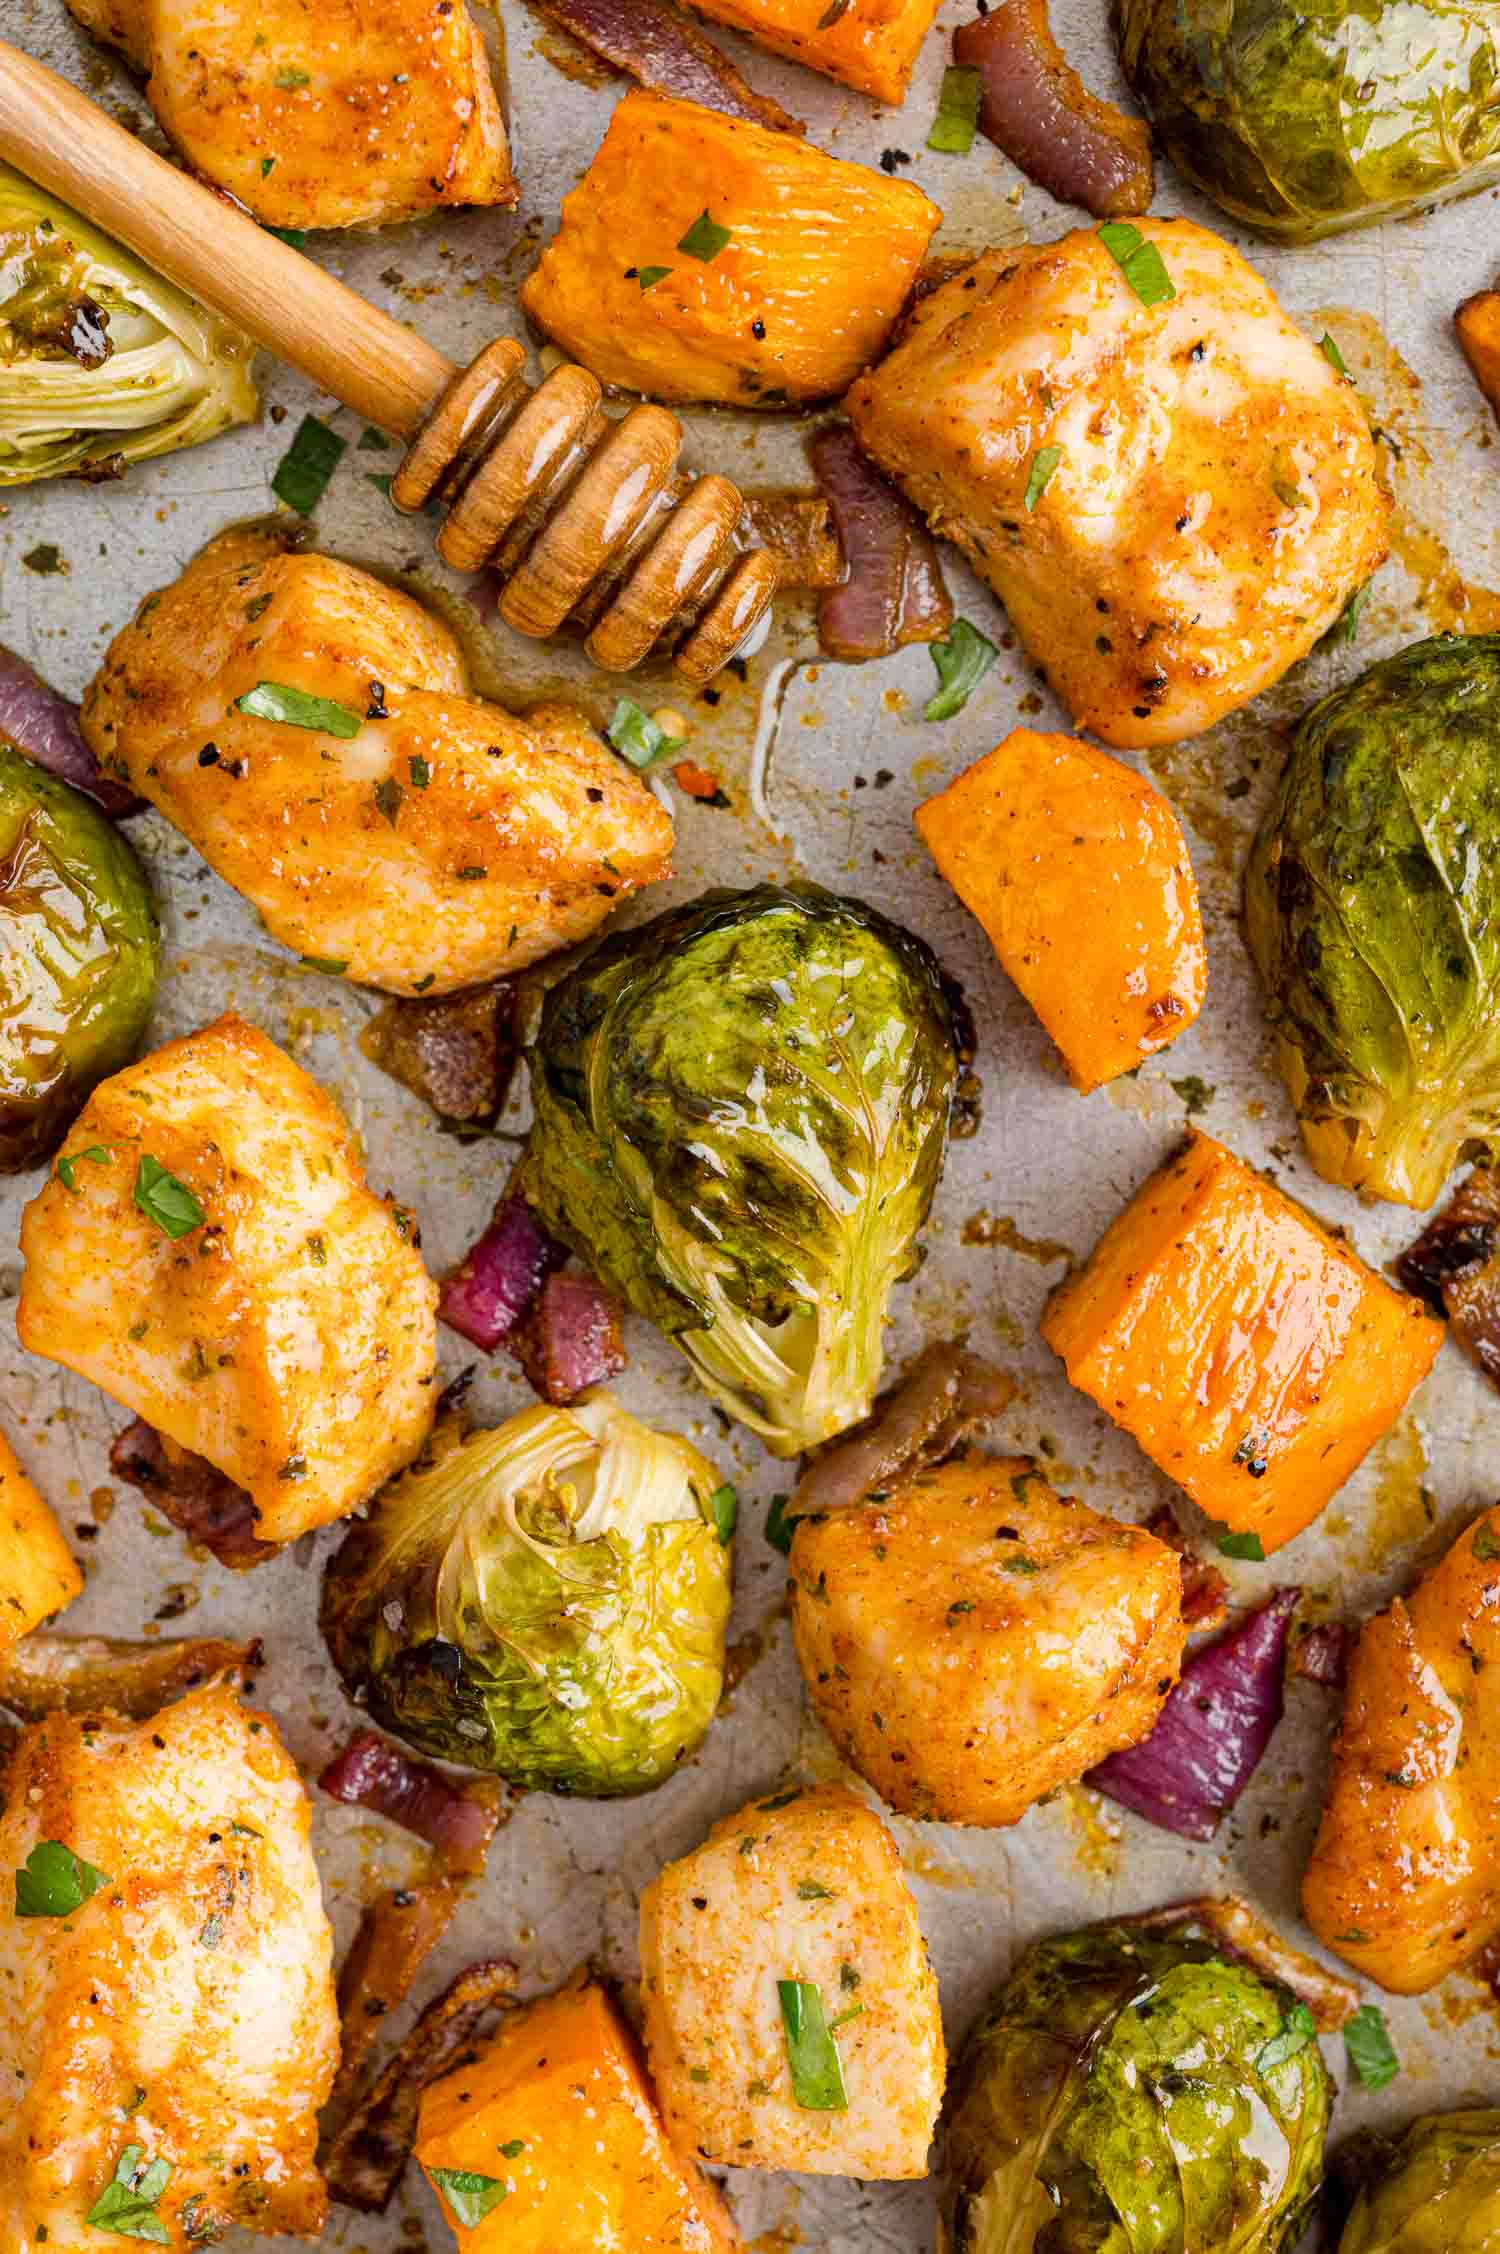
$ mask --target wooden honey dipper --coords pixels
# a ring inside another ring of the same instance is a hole
[[[747,642],[769,612],[781,572],[774,554],[752,543],[740,490],[726,477],[678,472],[683,426],[666,408],[642,403],[616,421],[603,413],[601,384],[581,366],[564,362],[534,388],[522,376],[526,349],[513,338],[495,339],[464,369],[259,225],[236,205],[165,162],[49,68],[0,40],[0,156],[128,246],[162,275],[214,309],[363,418],[408,444],[390,496],[407,513],[440,498],[448,512],[436,542],[444,561],[464,572],[491,566],[504,582],[499,613],[520,634],[545,639],[572,619],[586,628],[586,652],[603,670],[628,671],[670,640],[675,668],[694,685],[709,681]]]

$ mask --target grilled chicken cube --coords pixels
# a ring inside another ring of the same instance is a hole
[[[246,1709],[228,1684],[214,1683],[147,1720],[54,1714],[23,1732],[11,1756],[0,1834],[0,2177],[0,2246],[14,2254],[46,2244],[49,2254],[98,2248],[129,2219],[158,2226],[129,2231],[184,2250],[239,2222],[259,2233],[318,2234],[327,2200],[314,2160],[318,2109],[328,2094],[339,2053],[331,1938],[309,1842],[310,1806],[296,1768],[269,1719]]]
[[[1281,311],[1271,291],[1229,244],[1187,220],[1142,220],[1116,262],[1100,230],[1080,229],[1051,244],[989,252],[921,304],[901,345],[848,393],[847,410],[861,445],[988,582],[1074,720],[1117,747],[1150,747],[1196,735],[1267,687],[1309,652],[1385,554],[1387,517],[1368,423],[1353,387]]]
[[[260,913],[271,934],[298,953],[389,991],[441,993],[477,985],[590,935],[620,899],[669,870],[672,822],[651,792],[569,707],[543,707],[524,720],[473,696],[455,637],[412,599],[350,565],[312,553],[290,554],[280,534],[255,528],[220,535],[116,637],[84,701],[83,730],[103,765],[134,783]]]
[[[664,1869],[642,1897],[640,1933],[647,2049],[663,2117],[680,2146],[723,2164],[891,2179],[922,2177],[944,2085],[945,2055],[937,1992],[911,1893],[889,1830],[851,1791],[829,1787],[776,1793],[718,1822],[702,1846]]]
[[[1178,1675],[1185,1637],[1179,1555],[1140,1527],[1116,1522],[1053,1492],[1031,1462],[973,1454],[900,1482],[878,1502],[797,1520],[790,1559],[793,1638],[812,1703],[839,1750],[897,1811],[926,1819],[989,1826],[1011,1825],[1044,1794],[1149,1734]]]
[[[202,1457],[253,1497],[261,1538],[282,1543],[353,1510],[417,1453],[432,1419],[436,1290],[415,1247],[413,1217],[370,1192],[348,1127],[330,1097],[255,1027],[229,1016],[150,1055],[99,1085],[71,1132],[57,1167],[23,1213],[20,1236],[25,1266],[16,1326],[23,1345],[84,1375],[182,1448]]]
[[[65,1540],[57,1518],[25,1472],[4,1432],[0,1432],[0,1653],[72,1601],[83,1589],[83,1578]]]
[[[96,38],[119,47],[145,80],[155,117],[194,171],[232,195],[266,225],[315,229],[388,224],[447,205],[513,204],[518,198],[506,132],[482,36],[463,0],[321,0],[315,13],[301,0],[223,7],[206,0],[68,0],[74,16]]]
[[[1349,1663],[1342,1725],[1335,1741],[1323,1818],[1302,1889],[1304,1911],[1319,1938],[1362,1975],[1399,1994],[1424,1992],[1475,1955],[1500,1932],[1500,1507],[1466,1528],[1430,1575],[1363,1626]]]

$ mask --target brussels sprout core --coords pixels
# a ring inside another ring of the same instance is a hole
[[[710,1509],[720,1475],[687,1441],[650,1430],[599,1391],[566,1409],[541,1406],[465,1438],[455,1423],[440,1426],[427,1456],[382,1493],[366,1521],[354,1525],[327,1569],[321,1618],[331,1655],[350,1690],[385,1726],[428,1753],[535,1788],[603,1796],[641,1791],[661,1781],[700,1741],[719,1702],[730,1597],[730,1558]]]

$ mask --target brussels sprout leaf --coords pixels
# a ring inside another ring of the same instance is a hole
[[[941,686],[924,708],[925,721],[945,721],[960,712],[986,672],[999,656],[996,647],[964,618],[957,618],[946,637],[932,642],[929,646]]]
[[[455,2219],[463,2228],[472,2229],[508,2195],[510,2187],[505,2181],[467,2170],[432,2169],[431,2173]]]
[[[722,1545],[727,1546],[734,1534],[738,1517],[738,1492],[732,1484],[723,1484],[707,1498],[706,1515],[715,1528]]]
[[[1257,2071],[1263,2075],[1291,2059],[1316,2037],[1317,2030],[1315,2018],[1308,2006],[1298,2002],[1285,2014],[1280,2032],[1263,2046],[1255,2061]]]
[[[264,680],[235,700],[235,708],[251,716],[325,733],[345,740],[357,735],[362,724],[361,716],[351,708],[335,701],[312,695],[288,684]]]
[[[345,450],[346,441],[313,415],[305,415],[272,480],[272,491],[287,506],[304,517],[311,516]]]
[[[144,2166],[144,2147],[132,2143],[121,2152],[113,2176],[89,2210],[86,2223],[114,2234],[165,2244],[171,2243],[171,2234],[155,2209],[173,2174],[171,2164],[159,2156]]]
[[[976,68],[951,65],[945,69],[936,117],[926,143],[929,149],[943,153],[967,153],[972,147],[977,127],[981,90],[980,71]]]
[[[1126,281],[1142,305],[1149,308],[1173,300],[1177,294],[1157,246],[1144,238],[1136,227],[1124,221],[1112,221],[1101,226],[1097,231],[1101,243],[1120,269]]]
[[[777,1984],[795,2100],[804,2110],[847,2111],[848,2099],[838,2048],[827,2023],[820,1993],[814,1982],[782,1979]]]
[[[704,263],[712,261],[731,240],[731,230],[712,219],[706,208],[675,247]]]
[[[152,1155],[145,1153],[140,1160],[134,1186],[134,1204],[171,1239],[178,1240],[204,1224],[206,1216],[196,1196]]]
[[[1062,458],[1062,448],[1055,446],[1039,449],[1033,458],[1024,497],[1024,505],[1029,513],[1034,511]]]
[[[1396,2076],[1401,2068],[1379,2007],[1367,2004],[1360,2007],[1346,2022],[1343,2031],[1349,2062],[1362,2086],[1374,2090],[1382,2088]]]
[[[67,1916],[81,1907],[102,1886],[110,1883],[109,1876],[74,1853],[72,1849],[55,1840],[42,1841],[32,1848],[24,1866],[15,1872],[15,1915],[19,1918]]]
[[[680,749],[684,739],[669,736],[656,720],[630,699],[621,697],[618,701],[605,730],[609,743],[637,769],[645,769],[670,752]]]
[[[783,1555],[789,1555],[795,1530],[795,1523],[786,1515],[790,1497],[785,1493],[778,1493],[772,1500],[766,1520],[765,1529],[766,1540]]]

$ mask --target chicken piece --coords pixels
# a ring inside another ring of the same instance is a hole
[[[1397,1994],[1422,1993],[1474,1955],[1500,1932],[1500,1508],[1493,1508],[1463,1532],[1433,1572],[1362,1627],[1348,1666],[1343,1721],[1334,1745],[1323,1818],[1302,1888],[1303,1909],[1318,1938],[1360,1973]]]
[[[266,225],[304,229],[389,224],[447,205],[514,204],[519,194],[483,37],[462,0],[323,0],[277,0],[256,6],[216,5],[213,0],[68,0],[73,14],[94,37],[118,47],[147,80],[146,94],[160,124],[195,172],[235,197]]]
[[[1185,1638],[1179,1556],[1140,1527],[1114,1521],[1053,1492],[1032,1463],[973,1454],[916,1475],[875,1503],[797,1520],[790,1561],[791,1627],[811,1702],[838,1749],[895,1810],[930,1820],[988,1826],[1012,1825],[1043,1795],[1149,1734],[1179,1671]]]
[[[702,1846],[664,1869],[641,1897],[640,1931],[646,2044],[666,2125],[681,2148],[723,2164],[891,2179],[922,2177],[944,2085],[945,2055],[937,1992],[911,1894],[890,1832],[862,1802],[842,1787],[780,1792],[718,1822]]]
[[[255,1027],[229,1016],[157,1051],[99,1085],[72,1130],[58,1167],[24,1211],[20,1232],[24,1271],[16,1326],[23,1345],[80,1372],[180,1446],[203,1457],[253,1498],[258,1536],[282,1543],[353,1510],[416,1455],[432,1419],[436,1290],[415,1247],[412,1216],[369,1191],[348,1127],[330,1097]]]
[[[1135,1067],[1185,1031],[1200,1013],[1207,983],[1207,960],[1196,883],[1185,839],[1169,802],[1146,780],[1121,763],[1070,737],[1018,729],[915,812],[916,826],[950,884],[983,925],[1001,961],[1058,1046],[1074,1087],[1083,1094]]]
[[[1118,747],[1165,745],[1201,732],[1276,680],[1311,649],[1385,554],[1387,513],[1368,424],[1355,391],[1283,314],[1270,290],[1228,243],[1187,220],[1076,230],[1051,245],[990,251],[919,306],[903,343],[850,391],[846,407],[861,445],[988,582],[1075,721]],[[1154,251],[1172,295],[1153,285]],[[1139,290],[1105,244],[1114,240]]]
[[[1195,1132],[1184,1151],[1151,1177],[1107,1230],[1084,1267],[1053,1291],[1041,1323],[1041,1334],[1063,1361],[1068,1373],[1219,1526],[1256,1538],[1267,1556],[1305,1528],[1395,1420],[1436,1357],[1445,1332],[1419,1301],[1398,1293],[1301,1207],[1219,1142]]]
[[[0,1840],[0,2074],[0,2250],[98,2250],[130,2217],[125,2180],[138,2176],[134,2218],[159,2227],[128,2232],[184,2249],[240,2222],[260,2233],[318,2234],[327,2202],[314,2162],[318,2109],[330,2090],[339,2049],[330,1934],[310,1846],[308,1797],[274,1725],[221,1683],[202,1688],[147,1721],[54,1715],[24,1731],[12,1755]],[[17,1916],[15,1872],[25,1879],[33,1913]],[[100,2228],[85,2222],[101,2200]]]
[[[583,179],[564,201],[560,229],[522,288],[522,305],[537,325],[605,382],[667,401],[792,406],[837,395],[883,351],[942,214],[915,186],[826,154],[800,139],[671,98],[633,91],[617,105],[603,143]],[[682,249],[704,214],[729,237],[711,256]],[[631,245],[630,267],[619,256],[623,239]],[[644,290],[641,275],[659,276]]]
[[[667,2139],[629,2031],[602,1986],[579,1980],[506,2016],[492,2040],[423,2092],[415,2153],[454,2228],[462,2254],[730,2254],[743,2245],[713,2186],[687,2154],[678,2155]],[[495,2201],[473,2191],[476,2178],[508,2187]]]
[[[803,64],[843,84],[893,105],[904,101],[916,57],[936,15],[938,0],[693,0],[698,13],[741,32],[770,51]]]
[[[570,707],[542,707],[526,721],[469,694],[462,654],[451,632],[408,597],[354,567],[320,555],[288,553],[278,533],[254,528],[220,535],[117,636],[84,701],[83,731],[103,762],[138,785],[290,948],[360,982],[407,995],[472,987],[590,935],[622,897],[669,872],[672,823],[645,783],[604,747]],[[260,688],[259,704],[291,706],[286,718],[268,718],[238,706]]]
[[[4,1433],[0,1431],[0,1653],[8,1648],[74,1599],[83,1589],[82,1575],[66,1543],[56,1517],[24,1471]]]

